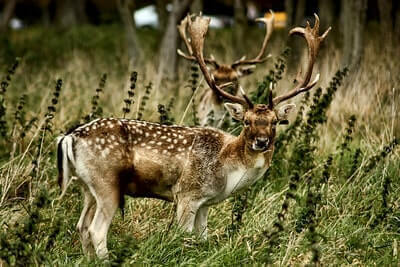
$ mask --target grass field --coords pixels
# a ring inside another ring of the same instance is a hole
[[[174,220],[174,206],[170,203],[149,199],[127,199],[124,219],[119,213],[114,219],[109,233],[110,265],[141,263],[151,265],[240,265],[245,264],[300,265],[398,265],[400,257],[400,159],[398,146],[400,131],[399,115],[400,81],[400,50],[389,43],[381,44],[378,39],[367,39],[362,65],[356,70],[343,71],[337,33],[333,30],[322,49],[316,67],[321,72],[320,89],[314,88],[311,95],[295,98],[299,111],[292,116],[289,126],[281,126],[272,165],[266,176],[246,192],[212,208],[209,217],[209,237],[207,241],[180,231]],[[184,111],[191,104],[191,75],[195,72],[188,63],[181,61],[177,81],[163,81],[158,88],[154,88],[157,62],[156,50],[160,39],[159,33],[145,28],[139,32],[146,60],[136,68],[130,69],[124,45],[123,33],[117,25],[97,27],[86,26],[66,31],[36,28],[13,32],[0,40],[0,66],[1,92],[0,133],[0,263],[13,265],[96,265],[104,262],[84,257],[75,227],[83,205],[79,189],[75,183],[61,200],[56,199],[60,193],[57,182],[55,137],[94,115],[122,117],[130,84],[129,78],[133,70],[138,72],[134,101],[125,117],[136,118],[142,113],[142,119],[159,122],[158,104],[165,105],[168,119],[187,125],[194,125],[191,105],[183,118]],[[263,102],[271,81],[278,81],[277,94],[290,86],[298,66],[293,58],[284,56],[286,33],[283,29],[274,35],[269,52],[274,56],[270,62],[257,68],[256,73],[243,81],[242,85],[257,102]],[[233,54],[231,31],[210,31],[205,47],[221,60],[230,61],[242,56]],[[249,31],[246,46],[252,48],[245,54],[256,55],[262,37],[262,29]],[[236,134],[238,124],[227,119],[222,128]],[[199,92],[208,88],[199,77],[194,83]],[[98,104],[92,104],[96,89],[100,87]],[[103,74],[107,74],[103,87],[99,85]],[[13,65],[18,56],[18,66]]]

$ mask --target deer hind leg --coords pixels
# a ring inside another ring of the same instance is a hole
[[[207,206],[204,206],[200,207],[196,215],[195,220],[195,228],[196,232],[198,232],[202,238],[207,239],[207,220],[209,207]]]
[[[107,234],[113,217],[119,205],[119,191],[111,187],[107,187],[106,190],[91,190],[94,194],[96,201],[96,207],[94,217],[89,227],[89,231],[93,246],[94,246],[96,254],[99,258],[104,259],[108,258],[107,241]]]
[[[184,198],[180,200],[179,199],[177,206],[177,219],[178,223],[183,229],[184,230],[188,232],[192,232],[194,228],[195,224],[195,221],[197,213],[202,203],[202,201],[196,200],[189,198]]]
[[[93,219],[94,214],[96,205],[95,204],[95,200],[93,196],[85,185],[81,187],[84,197],[84,205],[78,222],[76,227],[79,232],[83,250],[84,254],[90,256],[94,254],[93,246],[92,246],[89,233],[89,227]]]

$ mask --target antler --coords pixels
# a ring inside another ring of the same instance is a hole
[[[179,49],[177,49],[177,53],[181,56],[188,60],[196,61],[196,59],[193,55],[193,51],[191,45],[191,41],[187,38],[186,33],[187,26],[189,21],[193,15],[187,15],[181,22],[177,27],[180,35],[183,40],[188,51],[189,55],[185,54],[184,52]],[[210,58],[206,58],[205,61],[208,64],[213,64],[215,68],[219,68],[219,65],[216,61],[212,55],[211,54]]]
[[[216,83],[213,76],[209,73],[204,60],[203,53],[204,41],[206,33],[207,33],[210,20],[209,18],[204,18],[201,16],[196,16],[193,22],[189,16],[187,16],[188,30],[191,40],[190,44],[195,58],[198,63],[203,75],[209,86],[216,94],[233,102],[239,103],[243,105],[246,105],[250,108],[254,107],[252,103],[243,93],[243,98],[236,96],[230,94],[222,90]]]
[[[331,26],[326,30],[322,36],[319,36],[319,17],[314,13],[315,19],[315,24],[312,29],[308,21],[306,28],[298,27],[295,28],[290,31],[290,35],[296,34],[301,36],[305,38],[308,46],[308,64],[306,72],[304,78],[301,77],[301,67],[296,80],[300,82],[292,90],[287,93],[277,97],[273,98],[273,104],[276,105],[299,94],[307,91],[311,89],[318,82],[319,78],[319,74],[317,74],[316,78],[310,83],[311,78],[314,64],[319,50],[320,43],[324,40],[331,29]]]
[[[240,59],[236,61],[232,64],[232,68],[235,68],[241,65],[249,65],[261,63],[265,62],[267,59],[271,57],[271,55],[267,55],[265,58],[261,58],[264,54],[269,40],[271,36],[273,31],[274,18],[274,13],[271,9],[270,11],[271,15],[269,18],[262,17],[264,18],[257,18],[255,21],[264,23],[266,27],[266,31],[262,46],[260,51],[257,56],[253,59],[247,61],[245,56],[244,56]]]

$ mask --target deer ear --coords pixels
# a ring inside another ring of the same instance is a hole
[[[279,121],[287,120],[288,114],[297,106],[294,104],[286,104],[279,108],[279,110],[277,112],[277,116]]]
[[[233,118],[237,120],[242,121],[244,116],[244,110],[242,105],[241,104],[233,103],[225,103],[224,105],[225,107]]]

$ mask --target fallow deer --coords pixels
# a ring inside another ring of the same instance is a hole
[[[239,95],[239,79],[253,73],[253,71],[257,64],[266,62],[270,55],[263,57],[273,31],[274,18],[274,14],[271,10],[271,15],[267,18],[258,18],[254,21],[264,23],[266,27],[266,31],[262,46],[257,56],[252,59],[248,59],[244,56],[231,64],[224,64],[218,63],[212,55],[208,58],[204,59],[205,63],[212,67],[211,73],[216,83],[220,88],[225,90],[234,95]],[[214,124],[209,126],[216,126],[220,119],[222,119],[225,112],[223,105],[223,99],[212,90],[205,90],[200,97],[200,101],[197,107],[197,113],[200,120],[200,125],[205,126],[208,122],[208,115],[211,111],[214,115]],[[181,37],[185,44],[188,54],[186,54],[179,49],[176,51],[180,56],[188,60],[196,62],[191,45],[191,40],[186,35],[189,16],[188,16],[183,19],[178,27],[178,30]]]
[[[253,104],[246,95],[236,96],[222,90],[208,71],[203,55],[203,44],[210,20],[200,16],[187,22],[194,56],[210,88],[219,96],[233,103],[226,103],[225,107],[235,119],[243,121],[244,126],[239,136],[234,136],[215,128],[196,127],[168,126],[150,122],[115,118],[98,119],[77,128],[58,140],[58,158],[59,180],[63,195],[71,181],[70,176],[75,176],[81,183],[84,196],[84,206],[77,226],[85,253],[95,253],[102,258],[107,258],[107,233],[114,214],[123,201],[123,196],[158,198],[177,203],[177,223],[186,231],[195,230],[206,238],[207,230],[207,218],[209,207],[222,201],[233,194],[242,191],[264,175],[270,164],[274,150],[276,127],[279,122],[287,119],[288,113],[293,110],[295,104],[287,104],[275,110],[278,104],[312,88],[316,84],[318,77],[310,83],[313,67],[321,43],[327,35],[330,29],[319,37],[319,20],[315,14],[316,21],[313,29],[309,24],[304,28],[294,28],[289,33],[304,36],[308,45],[308,65],[304,77],[299,77],[297,85],[287,93],[273,98],[271,93],[268,104]]]

